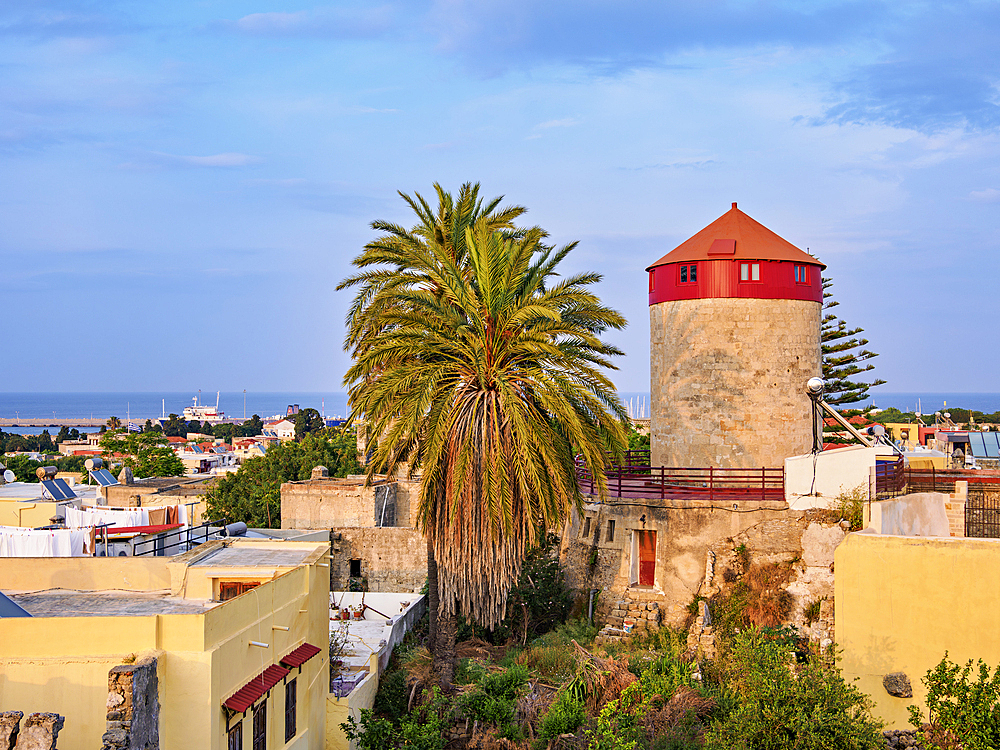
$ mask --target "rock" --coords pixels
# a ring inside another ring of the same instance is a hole
[[[911,698],[913,695],[911,684],[907,675],[902,672],[896,672],[885,675],[883,679],[883,686],[890,695],[902,698]]]

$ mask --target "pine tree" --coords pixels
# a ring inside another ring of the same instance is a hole
[[[832,405],[854,404],[867,399],[869,389],[887,382],[877,378],[868,383],[854,378],[875,369],[875,365],[868,361],[879,355],[864,348],[869,343],[867,339],[856,337],[865,331],[861,327],[849,328],[847,323],[829,311],[839,305],[827,290],[834,283],[828,278],[823,278],[824,315],[821,328],[822,350],[822,374],[826,384],[825,400]]]

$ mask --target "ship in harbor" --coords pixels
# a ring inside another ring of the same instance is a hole
[[[202,405],[200,397],[201,392],[199,389],[199,396],[191,398],[194,402],[191,406],[185,407],[183,413],[184,419],[189,421],[194,420],[200,421],[217,422],[225,420],[225,413],[219,410],[219,402],[220,392],[217,392],[217,401],[215,406],[207,405]]]

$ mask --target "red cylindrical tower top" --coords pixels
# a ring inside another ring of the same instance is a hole
[[[821,273],[825,266],[819,260],[796,247],[738,209],[735,201],[730,211],[726,213],[646,269],[649,274],[649,305],[676,300],[729,297],[736,298],[791,299],[823,302]]]

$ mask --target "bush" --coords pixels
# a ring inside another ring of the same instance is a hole
[[[813,658],[800,666],[795,665],[789,645],[760,630],[754,628],[736,636],[724,668],[724,675],[728,680],[728,690],[734,693],[733,709],[706,732],[706,748],[713,750],[805,750],[825,748],[844,750],[881,750],[884,746],[880,723],[870,715],[872,701],[852,685],[845,682],[836,667],[825,665]]]
[[[571,677],[574,673],[576,662],[573,651],[569,647],[563,646],[542,646],[533,646],[519,653],[515,659],[515,663],[524,666],[544,678],[561,682]]]
[[[844,492],[837,496],[836,500],[842,518],[850,522],[850,531],[860,531],[863,527],[863,511],[864,503],[868,498],[868,490],[863,484]]]
[[[559,693],[556,699],[542,718],[539,725],[539,737],[544,740],[552,740],[562,734],[573,733],[586,721],[586,713],[584,704],[575,696],[569,692],[564,690]]]
[[[412,712],[403,715],[398,728],[391,720],[376,717],[372,710],[362,709],[360,723],[351,718],[339,725],[349,740],[356,743],[360,750],[394,750],[401,747],[410,750],[443,750],[446,742],[445,733],[450,717],[451,705],[447,698],[442,697],[438,688],[434,687],[430,692],[426,704],[414,707]]]
[[[373,707],[376,712],[388,716],[393,722],[398,723],[406,713],[408,704],[408,693],[405,672],[400,669],[385,672],[380,680],[378,691],[375,697]]]
[[[923,725],[919,709],[915,706],[909,706],[911,724],[921,730],[924,747],[930,750],[945,750],[955,746],[968,750],[986,750],[1000,747],[1000,665],[991,676],[988,666],[980,659],[977,664],[978,677],[972,681],[973,663],[971,659],[962,667],[949,661],[947,651],[940,663],[921,679],[928,690],[926,701],[928,712],[927,726]]]

